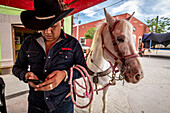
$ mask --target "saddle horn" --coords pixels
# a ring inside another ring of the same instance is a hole
[[[125,19],[128,21],[132,21],[131,20],[135,12],[133,12],[132,15]]]

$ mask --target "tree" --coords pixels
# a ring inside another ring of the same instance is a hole
[[[150,32],[161,33],[166,33],[169,29],[170,31],[170,18],[166,17],[161,17],[160,20],[158,15],[156,18],[146,20],[147,24],[147,25],[150,29]]]
[[[93,39],[96,28],[92,27],[90,27],[84,35],[85,35],[85,39]]]

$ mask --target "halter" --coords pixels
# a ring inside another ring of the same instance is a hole
[[[106,50],[106,51],[115,61],[114,67],[111,63],[111,61],[108,62],[111,64],[113,73],[117,73],[119,71],[115,70],[115,69],[120,62],[122,62],[123,65],[121,69],[121,72],[125,71],[126,65],[125,64],[126,60],[133,58],[138,57],[138,54],[135,53],[130,55],[122,56],[122,54],[120,54],[120,49],[119,51],[118,44],[116,42],[115,37],[112,33],[114,30],[116,26],[119,22],[119,20],[115,20],[117,21],[114,23],[112,27],[109,27],[110,37],[111,35],[113,45],[115,50],[118,54],[117,53],[118,57],[115,55],[105,46],[103,34],[101,34],[102,41],[102,45],[103,51]]]
[[[101,89],[103,89],[108,86],[111,85],[115,85],[115,80],[121,80],[125,78],[121,75],[124,75],[125,71],[128,67],[127,68],[125,64],[126,60],[133,58],[138,57],[138,54],[135,53],[130,55],[122,56],[122,54],[120,54],[120,49],[119,51],[118,44],[116,42],[115,37],[112,33],[114,30],[116,26],[119,22],[119,20],[116,20],[116,21],[113,25],[112,27],[109,27],[110,37],[111,35],[113,45],[115,50],[118,54],[118,57],[111,52],[105,45],[104,41],[104,37],[102,33],[101,35],[102,41],[102,45],[103,51],[106,50],[106,51],[115,61],[114,65],[113,66],[110,60],[109,62],[111,66],[112,67],[110,68],[110,66],[107,70],[103,71],[97,66],[93,60],[92,58],[91,61],[95,66],[101,70],[101,72],[96,73],[92,71],[88,68],[88,71],[89,75],[93,76],[93,82],[95,83],[96,89],[95,88],[97,95],[99,90],[98,88],[97,90],[98,77],[102,77],[108,75],[111,71],[111,69],[112,68],[112,73],[113,71],[112,77],[108,84],[104,87]],[[122,63],[121,71],[120,75],[118,79],[115,79],[115,74],[120,71],[115,69],[117,68],[115,67],[117,67],[119,63]],[[90,53],[90,57],[91,56],[93,51],[89,51],[86,57],[87,58]],[[124,85],[124,82],[123,83]]]

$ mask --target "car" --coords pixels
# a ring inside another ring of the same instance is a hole
[[[83,52],[84,52],[84,56],[87,56],[85,55],[89,52],[90,48],[91,47],[86,46],[82,46]]]

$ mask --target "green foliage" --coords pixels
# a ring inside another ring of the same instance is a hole
[[[85,35],[85,39],[93,39],[96,28],[92,27],[90,27],[84,35]]]
[[[161,33],[166,33],[169,29],[170,31],[170,18],[166,17],[161,17],[160,20],[158,16],[155,18],[146,20],[147,24],[147,26],[150,28],[150,32]]]

